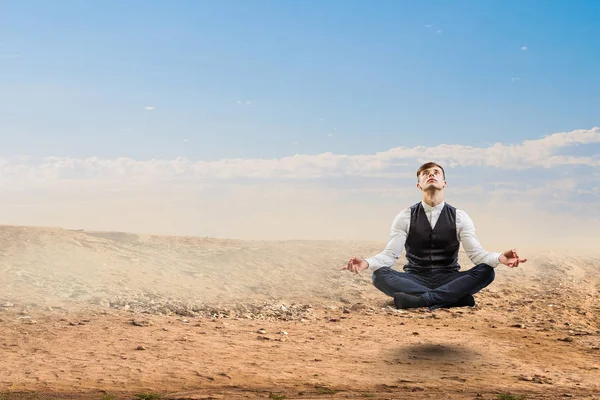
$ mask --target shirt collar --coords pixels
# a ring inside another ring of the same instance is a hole
[[[423,201],[421,203],[425,211],[428,212],[434,210],[439,211],[437,210],[441,210],[444,206],[446,201],[442,201],[441,203],[434,207],[432,207],[427,204]]]

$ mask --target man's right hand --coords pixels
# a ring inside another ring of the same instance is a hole
[[[354,257],[349,260],[349,261],[347,265],[343,266],[340,270],[347,270],[351,272],[359,273],[361,271],[366,270],[369,266],[368,262],[359,257]]]

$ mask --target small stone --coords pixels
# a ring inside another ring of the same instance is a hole
[[[356,303],[352,305],[351,308],[352,311],[357,311],[364,310],[368,308],[365,304],[361,303]]]
[[[151,321],[147,320],[140,320],[134,319],[130,322],[135,326],[146,327],[152,325],[154,324]]]
[[[567,342],[573,342],[573,338],[569,337],[563,337],[565,338],[560,338],[556,340]]]
[[[142,345],[140,345],[136,347],[136,350],[146,350],[146,347]]]
[[[263,335],[267,333],[265,329],[262,328],[258,330],[257,333],[258,333]]]

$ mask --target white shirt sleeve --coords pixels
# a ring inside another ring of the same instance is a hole
[[[382,267],[392,267],[400,256],[404,248],[409,229],[410,221],[410,207],[397,214],[392,224],[389,240],[384,250],[375,256],[365,259],[369,265],[368,270],[372,272]]]
[[[485,250],[479,242],[475,234],[475,227],[473,222],[466,212],[457,209],[456,215],[457,221],[457,233],[458,239],[462,244],[465,251],[472,262],[476,265],[484,263],[494,268],[500,264],[499,257],[502,253],[489,252]]]

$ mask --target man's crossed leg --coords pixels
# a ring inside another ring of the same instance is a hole
[[[433,272],[422,274],[418,274],[395,271],[390,268],[380,268],[373,273],[373,285],[384,293],[394,298],[395,308],[405,308],[428,307],[432,310],[440,308],[475,306],[473,295],[492,283],[495,277],[495,270],[487,264],[480,264],[467,271]]]

